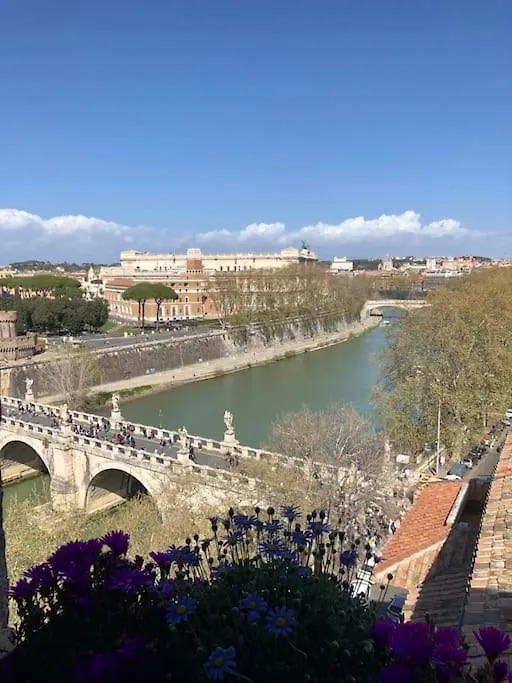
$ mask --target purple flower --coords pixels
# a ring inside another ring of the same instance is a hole
[[[16,600],[26,600],[30,599],[34,596],[36,588],[25,578],[21,578],[9,591],[9,596]]]
[[[311,575],[312,571],[309,567],[303,566],[292,562],[288,568],[287,575],[292,578],[303,578],[307,576]]]
[[[403,664],[393,664],[393,665],[382,667],[380,671],[379,683],[414,683],[415,678],[413,669]]]
[[[188,546],[179,547],[172,545],[167,551],[171,560],[171,563],[175,563],[179,570],[186,566],[198,566],[200,561],[198,553],[195,549],[192,549]]]
[[[225,675],[233,672],[236,668],[236,656],[235,649],[231,647],[226,648],[216,647],[211,653],[205,665],[207,676],[210,680],[220,680],[224,679]]]
[[[277,534],[283,530],[283,525],[281,521],[277,519],[273,519],[264,523],[264,530],[269,536],[273,536]]]
[[[308,530],[314,537],[318,537],[324,534],[327,534],[331,532],[331,528],[329,524],[324,520],[314,520],[309,522],[308,523]]]
[[[175,625],[186,621],[190,615],[195,611],[195,602],[187,596],[183,596],[170,604],[167,608],[166,612],[167,622],[170,624]]]
[[[259,549],[260,553],[265,557],[269,559],[283,558],[289,553],[288,549],[280,540],[276,539],[268,539],[270,540],[265,540],[260,544]]]
[[[257,519],[255,516],[251,516],[240,514],[238,514],[233,516],[233,523],[236,528],[242,531],[248,531],[255,526]]]
[[[255,611],[249,611],[247,614],[247,619],[249,623],[255,623],[259,621],[261,615],[259,612]]]
[[[486,626],[474,631],[475,637],[483,650],[489,662],[492,663],[510,647],[511,641],[510,636],[499,629],[492,626]]]
[[[456,647],[460,645],[461,639],[461,635],[459,631],[455,628],[449,627],[439,627],[434,631],[433,636],[435,645],[449,646]]]
[[[275,635],[282,636],[286,635],[292,631],[295,623],[295,615],[293,611],[284,607],[275,608],[268,611],[266,619],[266,627],[269,632]]]
[[[499,660],[494,663],[493,668],[493,683],[502,683],[506,680],[509,673],[508,667],[507,663],[501,660]]]
[[[149,557],[161,568],[165,569],[169,569],[172,562],[172,559],[170,553],[158,551],[149,551]]]
[[[281,512],[282,516],[290,522],[290,523],[299,518],[301,514],[298,507],[293,505],[283,505],[281,508]]]
[[[131,567],[121,567],[113,574],[107,578],[106,585],[112,588],[128,591],[135,591],[140,588],[149,586],[153,580],[150,574],[144,571],[130,568]]]
[[[60,546],[48,559],[48,564],[59,574],[67,575],[69,568],[86,570],[85,568],[90,569],[92,562],[100,551],[101,543],[99,547],[97,541],[81,541],[75,540]]]
[[[244,533],[240,530],[233,531],[229,531],[225,537],[223,538],[223,542],[226,546],[230,547],[234,547],[241,543],[244,539]]]
[[[173,581],[165,580],[161,580],[156,587],[156,591],[161,599],[165,599],[169,598],[174,594],[176,589]]]
[[[243,599],[239,602],[240,609],[259,613],[267,611],[267,604],[266,600],[262,597],[258,595],[254,594],[250,594]]]
[[[24,572],[24,577],[30,580],[35,589],[49,590],[55,586],[56,577],[52,568],[47,562],[32,566]]]
[[[429,626],[425,623],[406,622],[398,625],[391,638],[390,643],[390,648],[393,655],[401,662],[422,665],[428,664],[434,648],[434,644]]]
[[[120,556],[126,555],[128,551],[130,539],[129,534],[119,530],[114,530],[105,534],[101,540],[104,545],[107,545],[114,554]]]
[[[291,539],[293,543],[297,545],[306,546],[308,542],[308,539],[306,533],[302,531],[294,531],[291,535]]]
[[[372,634],[375,645],[380,648],[384,648],[388,646],[393,635],[397,628],[397,624],[389,618],[382,619],[374,623],[372,627]]]
[[[89,674],[90,680],[95,680],[109,675],[118,667],[118,659],[115,653],[111,652],[100,652],[92,655],[89,662],[88,672]]]
[[[358,556],[357,552],[354,548],[349,550],[341,551],[339,560],[342,565],[346,567],[353,567],[357,564]]]
[[[467,660],[467,650],[461,647],[447,644],[437,646],[434,650],[431,661],[436,671],[439,681],[451,681],[454,676],[460,673],[462,668]]]

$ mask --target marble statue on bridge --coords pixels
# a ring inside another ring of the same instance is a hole
[[[177,431],[179,437],[178,440],[179,452],[188,452],[188,432],[184,425],[180,430],[180,427]]]
[[[226,410],[224,414],[224,423],[226,428],[226,432],[232,433],[234,432],[233,425],[233,415],[230,411]]]
[[[122,416],[120,410],[119,404],[120,396],[117,392],[114,392],[111,397],[111,414],[110,419],[114,424],[118,424],[122,422]]]
[[[233,425],[233,415],[228,409],[224,413],[224,424],[226,428],[224,435],[224,442],[232,446],[239,444],[236,438],[235,431]]]
[[[34,402],[34,398],[33,387],[34,381],[32,378],[28,377],[25,380],[25,385],[26,389],[25,394],[25,401],[29,403],[30,403]]]
[[[120,410],[119,405],[119,401],[120,397],[118,393],[113,393],[111,397],[112,409],[113,412],[119,412]]]
[[[190,452],[189,437],[187,429],[183,426],[182,428],[177,430],[178,438],[178,444],[177,457],[178,461],[182,463],[187,465],[191,465],[192,461],[190,457]]]

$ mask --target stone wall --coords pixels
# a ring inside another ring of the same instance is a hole
[[[347,323],[341,315],[328,315],[317,319],[295,320],[264,326],[251,326],[231,329],[225,333],[219,332],[172,340],[158,340],[98,351],[98,378],[93,384],[109,383],[140,376],[149,376],[154,373],[178,368],[203,361],[211,361],[226,357],[234,353],[240,353],[245,348],[252,349],[297,340],[312,339],[326,333],[343,332],[358,334],[371,324],[358,322]],[[45,363],[42,359],[38,362],[10,366],[0,370],[0,380],[1,394],[22,398],[25,393],[25,381],[28,376],[34,380],[33,390],[37,398],[60,393],[59,386],[48,387],[48,376],[53,376],[48,371],[48,363],[59,364],[58,359]],[[44,364],[46,368],[40,368]]]
[[[98,384],[151,374],[165,370],[169,370],[198,362],[219,359],[230,353],[232,346],[224,339],[222,333],[184,339],[154,341],[113,349],[106,349],[98,352]],[[48,369],[40,366],[49,364],[40,362],[16,366],[0,371],[0,376],[4,376],[1,384],[3,393],[19,398],[23,398],[25,391],[25,379],[30,376],[34,381],[33,390],[35,395],[39,397],[60,393],[58,387],[48,387]],[[47,361],[56,364],[59,360]],[[6,390],[8,383],[11,391]]]

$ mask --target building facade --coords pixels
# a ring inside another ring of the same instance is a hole
[[[188,249],[185,254],[157,253],[130,251],[121,252],[120,259],[120,266],[102,268],[102,273],[106,276],[131,276],[141,272],[160,273],[185,270],[188,260],[201,260],[203,269],[206,273],[225,272],[237,272],[256,269],[273,269],[285,267],[292,264],[317,262],[317,255],[308,249],[290,247],[275,253],[262,254],[248,253],[203,254],[200,249]]]
[[[118,277],[104,280],[102,295],[108,303],[110,313],[113,317],[126,321],[138,321],[138,301],[123,301],[123,294],[126,289],[140,282],[157,282],[171,287],[178,294],[178,299],[173,301],[164,301],[160,308],[160,321],[166,321],[196,319],[216,319],[218,315],[215,303],[210,294],[208,277],[203,268],[201,260],[197,255],[190,254],[183,269],[175,269],[165,272],[158,271],[151,273],[144,271],[138,271],[129,278]],[[148,300],[145,305],[145,320],[155,322],[157,315],[157,306],[155,301]]]
[[[353,271],[354,265],[353,261],[347,259],[347,257],[334,257],[332,262],[330,266],[330,272],[335,274],[340,273],[349,273]]]

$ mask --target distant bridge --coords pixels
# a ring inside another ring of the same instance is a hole
[[[373,313],[371,312],[384,308],[397,308],[405,310],[410,310],[422,308],[431,305],[426,300],[420,299],[381,299],[377,300],[367,300],[361,311],[361,318],[364,319]]]
[[[223,498],[241,505],[254,505],[258,503],[256,491],[258,480],[243,474],[243,461],[257,461],[290,466],[304,470],[304,477],[311,473],[311,462],[263,450],[191,435],[187,435],[188,443],[195,448],[194,461],[180,451],[177,432],[123,421],[122,425],[131,427],[137,446],[115,445],[110,439],[85,436],[73,432],[71,425],[62,420],[60,428],[52,427],[49,411],[65,419],[63,408],[31,402],[34,413],[21,412],[22,401],[9,397],[1,397],[0,458],[3,482],[46,471],[50,477],[51,506],[57,511],[78,510],[94,512],[112,507],[140,492],[150,494],[163,518],[169,498],[168,493],[180,485],[186,486],[190,498],[211,502]],[[76,425],[89,426],[103,418],[79,411],[68,411]],[[341,470],[331,466],[314,463],[314,469],[323,479],[342,476]],[[241,467],[232,469],[228,467],[226,456],[228,452],[237,456]],[[158,448],[161,439],[171,444],[163,449]],[[111,432],[120,430],[121,422]]]

